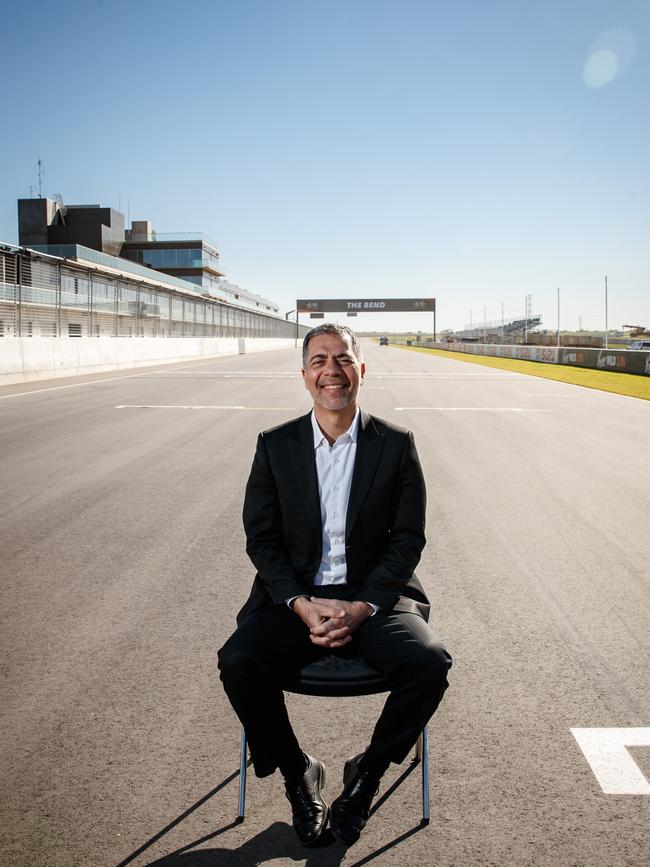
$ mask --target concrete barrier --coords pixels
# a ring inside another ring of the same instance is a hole
[[[523,345],[504,345],[488,344],[411,341],[412,347],[433,348],[453,352],[460,352],[485,356],[510,358],[545,363],[561,364],[573,366],[650,376],[650,351],[619,350],[570,347],[554,347]],[[404,344],[406,341],[394,341]]]
[[[0,386],[32,381],[91,373],[142,367],[188,360],[266,351],[294,347],[294,338],[225,338],[203,337],[166,338],[92,337],[68,338],[23,338],[13,337],[0,339]]]

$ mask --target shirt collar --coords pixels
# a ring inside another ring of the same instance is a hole
[[[350,426],[346,432],[338,437],[335,442],[342,441],[348,437],[356,445],[358,437],[358,425],[361,408],[357,407],[354,417]],[[311,411],[311,419],[313,434],[314,449],[317,449],[323,441],[327,443],[327,439],[320,428],[316,419],[314,410]]]

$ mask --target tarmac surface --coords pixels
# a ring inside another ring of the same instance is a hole
[[[38,867],[297,865],[548,865],[554,867],[650,866],[650,797],[646,794],[607,794],[571,731],[572,727],[642,729],[641,741],[627,751],[639,780],[650,781],[650,459],[650,403],[471,364],[366,344],[367,380],[361,394],[363,408],[413,429],[428,485],[428,544],[417,572],[432,601],[432,623],[454,657],[449,690],[430,726],[431,824],[420,828],[419,768],[390,768],[380,794],[386,794],[356,846],[304,850],[295,838],[280,777],[249,778],[246,821],[236,826],[239,726],[216,677],[216,650],[228,636],[254,574],[245,552],[240,508],[258,431],[307,411],[310,404],[299,377],[298,349],[0,388],[0,583],[2,824],[0,828],[0,864]],[[331,699],[288,696],[289,709],[303,747],[324,761],[329,773],[326,796],[337,797],[344,758],[364,748],[384,698]]]

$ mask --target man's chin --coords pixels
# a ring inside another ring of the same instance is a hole
[[[323,408],[332,411],[341,410],[350,405],[351,399],[349,395],[345,395],[337,397],[330,397],[322,395],[321,396],[319,403]]]

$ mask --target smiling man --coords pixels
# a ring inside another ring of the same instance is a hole
[[[246,490],[243,515],[248,554],[257,571],[251,594],[237,617],[238,628],[218,654],[221,678],[232,705],[246,730],[255,772],[260,778],[281,769],[298,837],[307,846],[319,845],[329,821],[335,837],[348,846],[356,842],[364,826],[381,778],[391,762],[402,763],[444,695],[451,658],[427,625],[429,603],[414,572],[424,546],[425,485],[412,433],[359,410],[357,399],[366,373],[357,338],[347,326],[323,324],[304,337],[302,376],[315,405],[309,414],[260,434]],[[303,752],[290,725],[280,684],[285,676],[327,653],[358,655],[387,679],[392,688],[366,751],[352,761],[353,772],[330,809],[321,795],[326,773],[322,763]]]

